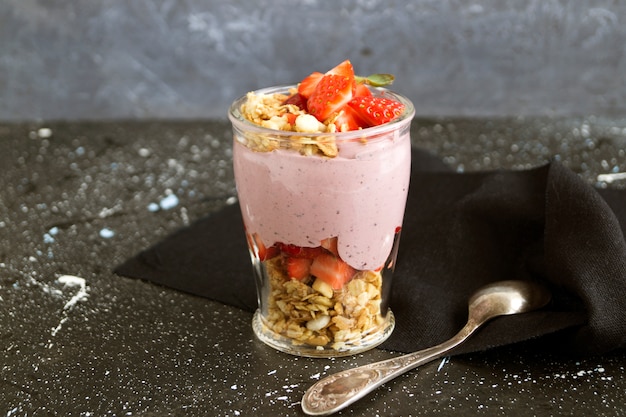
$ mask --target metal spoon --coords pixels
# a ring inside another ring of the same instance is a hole
[[[452,338],[436,346],[402,356],[346,370],[329,376],[315,383],[305,392],[301,403],[303,411],[309,415],[327,415],[336,412],[357,401],[381,385],[408,371],[428,362],[443,356],[451,350],[462,343],[481,326],[494,317],[522,313],[541,308],[550,301],[551,295],[545,287],[531,282],[510,280],[496,282],[480,289],[469,299],[469,314],[467,324]]]

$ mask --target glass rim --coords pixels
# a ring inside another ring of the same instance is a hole
[[[283,138],[291,140],[295,137],[312,138],[326,138],[333,137],[336,141],[351,140],[366,137],[376,136],[400,129],[412,120],[415,114],[414,105],[409,99],[402,95],[386,88],[378,87],[370,88],[375,96],[383,97],[387,97],[400,102],[405,105],[405,110],[401,116],[385,124],[361,129],[343,132],[317,132],[313,133],[277,130],[261,126],[250,121],[241,114],[240,108],[247,98],[247,94],[241,96],[234,101],[229,108],[228,117],[234,126],[247,132],[270,136],[276,139]],[[296,88],[298,85],[283,85],[264,88],[252,91],[256,94],[288,93],[289,89]]]

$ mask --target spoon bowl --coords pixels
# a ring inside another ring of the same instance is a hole
[[[477,321],[487,321],[498,316],[517,314],[535,310],[544,306],[550,301],[551,296],[548,290],[541,285],[531,282],[523,281],[509,280],[496,282],[483,287],[476,291],[470,298],[468,303],[469,313],[469,317]]]
[[[528,281],[509,280],[495,282],[479,289],[468,300],[468,320],[464,327],[452,338],[438,345],[417,352],[339,372],[322,379],[314,384],[305,392],[301,403],[303,411],[309,415],[329,415],[342,409],[358,400],[381,385],[402,374],[423,364],[443,356],[462,343],[480,327],[491,319],[499,316],[523,313],[541,308],[548,304],[551,298],[550,292],[542,285]]]

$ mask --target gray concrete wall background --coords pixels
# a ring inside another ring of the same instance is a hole
[[[553,114],[626,116],[626,2],[602,0],[557,1],[488,0],[469,2],[457,0],[233,0],[108,0],[4,0],[0,2],[0,120],[55,119],[162,118],[224,118],[229,102],[251,89],[297,81],[313,70],[326,70],[347,57],[352,60],[358,73],[393,72],[397,78],[394,89],[409,96],[416,104],[417,115],[483,116]]]

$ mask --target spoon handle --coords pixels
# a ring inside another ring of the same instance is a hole
[[[449,351],[460,344],[472,334],[480,325],[475,322],[470,321],[452,338],[438,345],[420,351],[342,371],[324,378],[312,385],[305,393],[302,399],[302,410],[309,415],[328,415],[338,411],[353,403],[383,384],[408,371],[428,362],[443,356]]]

